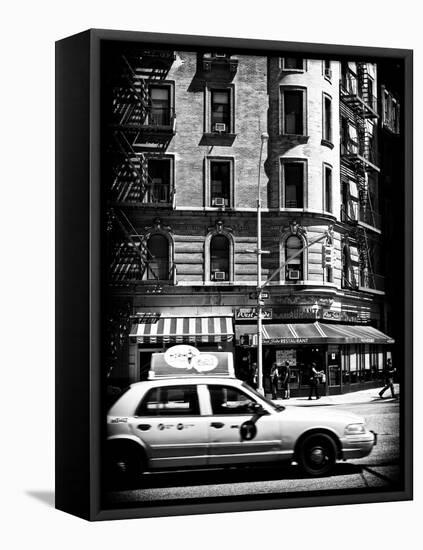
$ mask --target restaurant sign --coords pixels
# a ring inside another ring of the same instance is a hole
[[[235,320],[257,320],[257,308],[239,308],[235,310]],[[272,320],[273,317],[271,308],[262,308],[262,319],[268,320]]]

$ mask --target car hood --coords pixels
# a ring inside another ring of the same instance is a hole
[[[282,421],[288,419],[305,421],[308,420],[312,421],[314,424],[319,423],[342,423],[346,424],[355,423],[365,423],[364,418],[353,413],[333,410],[329,408],[306,406],[287,406],[284,410],[279,413]]]

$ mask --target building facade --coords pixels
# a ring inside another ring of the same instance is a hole
[[[151,354],[176,343],[191,343],[201,349],[233,351],[237,376],[248,380],[257,355],[257,212],[258,190],[262,216],[262,280],[266,282],[263,313],[264,390],[269,391],[269,373],[272,362],[291,362],[291,393],[301,395],[308,391],[308,368],[312,360],[326,373],[325,392],[331,394],[380,384],[384,363],[391,350],[392,338],[386,335],[388,311],[384,282],[383,214],[380,187],[380,88],[375,64],[214,52],[163,51],[118,44],[103,53],[103,176],[107,243],[104,248],[108,351],[106,355],[110,382],[121,386],[147,376]]]

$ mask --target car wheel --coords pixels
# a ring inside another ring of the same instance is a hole
[[[327,475],[333,468],[336,462],[337,451],[335,442],[332,437],[326,434],[312,434],[307,436],[301,441],[297,456],[298,463],[301,469],[308,475],[315,477]]]
[[[113,484],[124,484],[124,485],[138,482],[144,469],[144,461],[140,453],[130,447],[125,445],[122,446],[114,445],[109,448],[107,470],[108,480]]]

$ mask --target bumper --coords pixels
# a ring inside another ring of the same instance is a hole
[[[364,434],[353,436],[347,436],[341,439],[342,452],[342,459],[361,458],[369,455],[373,448],[377,442],[377,433],[371,431]]]

